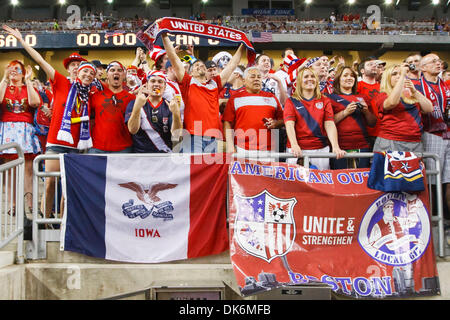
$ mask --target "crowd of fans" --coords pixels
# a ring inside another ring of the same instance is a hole
[[[332,13],[329,17],[318,19],[299,19],[294,16],[225,16],[207,17],[203,12],[183,18],[234,28],[246,32],[257,31],[261,32],[305,34],[323,32],[339,34],[344,34],[354,32],[363,32],[397,34],[402,32],[433,33],[450,33],[449,19],[437,19],[433,18],[426,20],[395,20],[384,17],[380,25],[367,26],[367,17],[352,13],[338,14]],[[63,32],[76,30],[81,31],[111,31],[136,32],[141,28],[154,20],[152,17],[142,18],[137,15],[133,18],[116,18],[112,16],[105,16],[101,13],[95,13],[87,12],[76,26],[66,24],[66,21],[59,21],[55,19],[50,19],[38,21],[30,20],[5,21],[5,23],[24,32],[30,31],[53,32],[59,31]]]
[[[26,154],[26,191],[31,188],[31,161],[37,154],[84,153],[166,153],[175,152],[216,153],[229,152],[257,156],[260,151],[288,152],[294,155],[288,162],[302,164],[304,152],[331,152],[336,154],[336,159],[310,159],[309,167],[320,169],[368,168],[371,164],[365,159],[348,161],[344,156],[349,152],[366,152],[387,150],[437,153],[441,159],[442,181],[447,187],[446,198],[450,203],[450,71],[447,63],[434,54],[422,56],[418,52],[407,55],[403,62],[391,66],[373,56],[348,66],[342,57],[323,56],[299,58],[292,49],[286,48],[282,54],[283,62],[279,67],[274,65],[273,58],[263,53],[258,55],[253,66],[239,65],[246,48],[241,45],[233,55],[223,50],[206,62],[196,59],[193,47],[174,47],[165,33],[162,37],[164,48],[155,46],[151,52],[137,47],[132,65],[126,67],[119,61],[88,61],[75,52],[63,61],[67,74],[61,74],[24,40],[20,31],[4,25],[4,31],[17,38],[27,52],[47,75],[48,83],[41,83],[32,77],[31,67],[18,60],[11,61],[5,70],[0,86],[1,113],[0,118],[0,144],[17,141]],[[52,215],[53,179],[48,178],[43,204],[45,218]],[[46,160],[45,171],[59,171],[59,160]],[[2,153],[3,160],[8,161],[14,157],[12,150]]]

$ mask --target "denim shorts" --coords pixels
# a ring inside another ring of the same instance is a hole
[[[46,147],[46,154],[52,154],[71,153],[80,153],[80,150],[73,148],[65,147],[63,146],[51,145]]]
[[[133,149],[132,147],[128,147],[124,149],[119,151],[106,151],[94,148],[90,148],[87,153],[90,154],[107,154],[124,153],[133,153]]]

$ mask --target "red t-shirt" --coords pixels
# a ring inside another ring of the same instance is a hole
[[[388,96],[386,93],[380,93],[378,97],[376,98],[375,103],[379,110],[380,127],[379,136],[380,137],[391,140],[411,142],[420,142],[422,133],[422,121],[419,103],[413,104],[406,104],[402,99],[397,106],[390,110],[383,110],[383,104]]]
[[[28,92],[27,87],[28,86],[24,85],[19,88],[14,86],[8,86],[6,89],[3,101],[2,101],[0,109],[1,114],[0,117],[0,121],[5,122],[22,122],[33,123],[34,109],[35,108],[31,108],[28,102]],[[42,104],[42,98],[41,100],[41,106]],[[38,94],[38,92],[34,89]]]
[[[263,118],[270,118],[278,120],[283,119],[283,110],[277,98],[271,93],[263,91],[257,94],[250,93],[245,90],[231,96],[228,102],[222,120],[234,123],[233,128],[235,131],[235,144],[239,147],[248,150],[264,150],[262,151],[272,150],[271,132],[264,126]]]
[[[355,111],[353,114],[346,117],[336,124],[338,135],[338,141],[340,148],[345,150],[354,149],[368,148],[370,147],[361,125],[363,124],[367,135],[367,124],[364,116],[360,111]],[[341,94],[343,95],[336,95],[336,99],[330,98],[334,114],[336,114],[346,109],[346,105],[342,103],[341,99],[344,99],[349,102],[360,102],[365,99],[362,96]],[[358,117],[359,123],[355,118]]]
[[[91,134],[93,142],[93,148],[105,151],[120,151],[132,145],[132,138],[126,125],[124,119],[125,112],[130,101],[135,100],[136,96],[123,89],[120,93],[114,93],[104,84],[104,90],[94,93],[91,98],[90,105],[90,109],[91,119],[94,119]]]
[[[57,134],[60,129],[64,113],[66,100],[71,86],[69,79],[62,75],[56,70],[54,78],[51,82],[53,95],[54,96],[53,101],[52,117],[47,138],[47,145],[58,145],[67,147],[76,148],[79,140],[81,123],[71,124],[71,133],[74,143],[72,144],[57,139]],[[82,110],[78,110],[78,108],[74,108],[71,117],[73,118],[80,117],[82,113]]]
[[[376,82],[375,84],[370,84],[363,81],[359,81],[357,85],[357,93],[362,96],[368,104],[370,110],[378,119],[378,111],[376,106],[373,102],[376,97],[380,91],[380,83]],[[368,127],[368,135],[374,137],[378,136],[379,128],[379,122],[378,120],[374,127]]]
[[[184,128],[194,135],[208,136],[223,139],[220,128],[219,109],[219,93],[222,89],[221,79],[219,75],[205,83],[201,83],[190,75],[186,73],[183,79],[179,84],[183,100],[185,104],[184,119]],[[201,122],[201,131],[199,126],[195,131],[194,129],[194,122]]]
[[[433,112],[423,115],[423,119],[424,131],[437,135],[441,136],[447,132],[449,128],[444,119],[444,114],[446,111],[447,106],[450,100],[450,87],[447,87],[443,81],[439,79],[436,83],[431,82],[426,80],[424,76],[422,76],[420,83],[416,88],[426,97],[432,102],[433,106]]]
[[[309,117],[305,117],[298,112],[291,98],[286,101],[284,109],[284,122],[291,121],[295,121],[295,128],[297,141],[301,149],[310,150],[321,149],[328,145],[327,135],[324,126],[324,121],[334,121],[334,115],[330,100],[325,97],[320,98],[322,99],[302,100],[303,108],[299,108],[301,109],[305,108]],[[287,147],[291,147],[289,139],[288,138]]]

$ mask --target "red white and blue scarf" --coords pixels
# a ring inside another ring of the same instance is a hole
[[[186,34],[195,35],[200,37],[225,41],[245,45],[247,49],[248,66],[253,65],[256,57],[256,53],[251,43],[244,32],[235,29],[189,20],[169,17],[165,17],[145,27],[136,33],[137,38],[151,51],[157,38],[163,33],[169,32],[172,34]]]
[[[57,136],[57,140],[66,142],[74,145],[74,141],[71,132],[72,124],[81,122],[80,134],[79,141],[77,145],[77,149],[84,150],[92,147],[93,145],[90,134],[89,111],[89,96],[91,85],[87,86],[83,86],[78,78],[72,83],[66,102],[62,120]],[[81,113],[81,117],[75,121],[72,118],[72,113],[77,105],[77,100],[78,100]],[[95,71],[95,66],[88,63],[80,65],[78,72],[83,68],[87,67],[91,68]]]

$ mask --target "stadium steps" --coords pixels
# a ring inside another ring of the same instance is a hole
[[[2,268],[6,266],[13,265],[15,261],[15,252],[13,251],[2,251],[4,250],[0,251],[0,268]]]
[[[88,300],[103,299],[148,288],[158,283],[170,283],[176,286],[185,286],[189,287],[198,285],[222,287],[225,293],[225,297],[232,300],[241,299],[231,264],[228,251],[221,254],[186,260],[182,260],[165,263],[147,264],[136,264],[119,262],[90,257],[77,253],[65,251],[60,251],[59,242],[47,242],[46,250],[47,258],[38,260],[27,260],[25,264],[21,265],[14,264],[15,251],[5,251],[13,249],[16,243],[12,243],[0,251],[9,257],[8,264],[0,268],[0,300]]]

